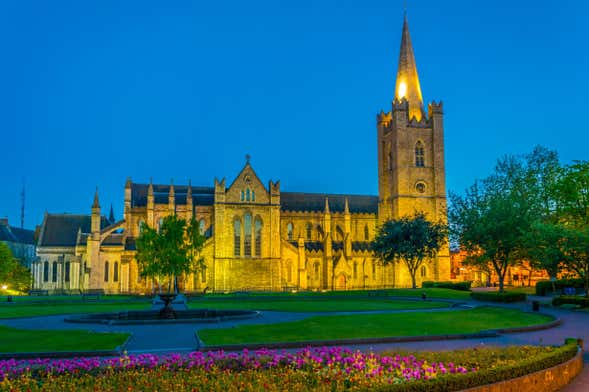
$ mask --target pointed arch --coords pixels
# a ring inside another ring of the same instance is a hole
[[[261,218],[260,217],[256,217],[254,227],[254,236],[255,256],[257,257],[261,257],[262,251],[262,231],[263,223]]]
[[[252,257],[252,216],[249,212],[244,215],[244,257]]]
[[[313,229],[312,223],[308,222],[306,226],[306,240],[309,241],[312,239],[312,227]]]
[[[234,220],[233,226],[234,232],[234,256],[239,257],[241,254],[241,223],[240,219],[236,217]]]
[[[57,282],[58,272],[58,263],[55,261],[54,260],[52,267],[52,282]]]
[[[113,267],[113,280],[114,282],[118,282],[119,280],[119,266],[118,262],[115,261]]]
[[[424,167],[425,165],[424,152],[424,143],[420,140],[416,142],[415,147],[415,166],[420,167]]]
[[[109,281],[109,262],[107,261],[105,261],[104,268],[104,281],[107,282]]]
[[[294,232],[293,234],[294,228],[294,227],[292,223],[293,222],[289,222],[287,225],[287,239],[290,241],[292,241],[294,237]]]
[[[49,262],[47,261],[46,260],[43,264],[43,280],[44,282],[48,282],[49,280]]]
[[[365,241],[369,241],[369,230],[368,225],[365,225],[364,228],[364,239]]]

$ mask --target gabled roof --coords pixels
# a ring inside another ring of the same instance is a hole
[[[7,225],[0,224],[0,241],[19,243],[26,244],[31,244],[31,245],[35,243],[34,236],[34,231],[32,230],[23,229]]]
[[[59,214],[46,214],[41,230],[38,246],[48,246],[61,247],[76,246],[78,229],[83,233],[91,233],[91,215]],[[101,228],[107,227],[109,223],[106,217],[101,216]]]
[[[191,186],[193,205],[213,205],[214,201],[214,187]],[[131,183],[131,189],[132,207],[142,207],[147,205],[147,193],[149,184],[145,184]],[[156,204],[167,204],[170,189],[170,185],[153,184],[154,194],[154,200]],[[188,186],[174,185],[175,197],[175,203],[181,205],[186,203],[186,195]]]
[[[376,214],[378,211],[378,196],[364,195],[349,195],[333,194],[311,193],[287,192],[282,192],[280,196],[281,210],[286,211],[296,211],[323,212],[325,208],[325,199],[328,198],[330,212],[344,212],[345,199],[348,198],[349,207],[350,213],[367,213]]]

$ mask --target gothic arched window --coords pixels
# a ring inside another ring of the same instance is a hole
[[[311,223],[307,223],[306,228],[306,238],[309,242],[312,238],[312,225]]]
[[[251,192],[251,201],[255,201],[255,192],[253,189]]]
[[[364,240],[367,241],[369,240],[369,230],[367,225],[365,225],[364,228]]]
[[[109,281],[109,263],[110,262],[106,261],[104,267],[104,281],[107,282]]]
[[[293,239],[293,225],[292,223],[288,223],[287,226],[287,237],[289,241],[292,241]]]
[[[418,141],[415,146],[415,166],[419,167],[423,167],[425,166],[424,161],[424,146],[422,142]]]
[[[52,269],[52,282],[57,282],[58,264],[57,262],[53,262]]]
[[[358,263],[356,262],[354,262],[353,267],[353,279],[357,279],[358,277]]]
[[[113,274],[113,280],[114,282],[118,282],[119,278],[119,273],[118,266],[119,268],[118,262],[116,262],[114,263]]]
[[[252,253],[252,218],[251,214],[247,213],[244,216],[244,256],[249,257],[251,257]]]
[[[250,201],[250,190],[248,187],[246,190],[246,201]]]
[[[48,282],[49,278],[49,262],[47,261],[46,260],[43,264],[43,280],[44,282]]]
[[[319,277],[320,270],[320,266],[319,262],[315,262],[314,265],[314,274],[316,279],[319,279],[320,275]]]
[[[201,219],[199,222],[199,231],[201,235],[204,235],[206,230],[205,231],[206,223],[204,219]]]
[[[340,226],[336,226],[336,237],[338,241],[343,241],[344,239],[344,233]]]
[[[64,277],[65,282],[70,282],[70,262],[68,261],[69,262],[65,262],[65,266]]]
[[[240,256],[241,254],[241,223],[239,219],[235,219],[234,224],[234,256]]]
[[[201,270],[201,282],[204,283],[206,282],[206,266],[203,266]]]
[[[424,266],[422,266],[421,269],[421,277],[423,278],[427,276],[427,268]]]
[[[260,218],[256,218],[255,221],[254,233],[255,239],[255,256],[260,257],[261,257],[262,241],[262,222]]]
[[[375,280],[376,280],[376,261],[373,260],[372,263],[372,279]]]

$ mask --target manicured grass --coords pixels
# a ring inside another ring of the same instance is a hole
[[[106,302],[96,302],[94,303],[74,303],[34,304],[22,304],[17,303],[13,304],[4,304],[0,305],[0,318],[34,317],[36,316],[64,314],[87,313],[114,312],[118,311],[150,309],[151,305],[147,302],[122,302],[118,303]]]
[[[84,302],[82,295],[50,295],[46,296],[12,295],[12,301],[16,303],[67,303]],[[133,301],[148,300],[152,298],[147,296],[143,297],[141,296],[121,295],[99,295],[99,302],[110,302]],[[7,295],[2,294],[0,297],[0,303],[7,302]]]
[[[351,338],[368,338],[398,336],[434,335],[447,334],[474,333],[489,329],[524,326],[550,322],[551,318],[543,315],[526,313],[511,309],[486,307],[468,310],[441,312],[419,312],[388,314],[368,314],[345,316],[320,316],[294,322],[260,325],[245,325],[227,329],[203,329],[198,331],[199,336],[206,344],[211,345],[305,341]]]
[[[122,344],[128,338],[129,334],[123,333],[99,333],[77,330],[58,331],[48,330],[21,330],[0,326],[0,352],[38,352],[71,351],[108,350],[113,349]]]
[[[210,300],[196,299],[189,303],[189,307],[195,309],[201,308],[216,309],[238,309],[275,311],[296,312],[319,312],[352,311],[389,310],[419,309],[448,307],[447,303],[428,301],[413,301],[391,300],[380,298],[369,299],[365,298],[284,298],[278,297],[271,299],[259,298],[233,298]]]

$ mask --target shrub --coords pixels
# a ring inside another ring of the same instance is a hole
[[[558,296],[560,297],[555,297],[552,301],[552,305],[554,306],[558,306],[566,304],[578,305],[581,307],[586,308],[584,307],[589,307],[589,298],[585,297],[573,296]]]
[[[455,282],[447,281],[442,282],[426,281],[422,282],[422,288],[443,288],[456,290],[463,291],[469,291],[471,287],[472,281]]]
[[[470,294],[473,299],[481,301],[508,303],[518,302],[525,301],[527,297],[525,293],[517,292],[510,292],[507,291],[503,292],[473,292]]]
[[[546,280],[538,281],[535,286],[536,290],[536,295],[544,296],[548,294],[553,292],[553,287],[555,291],[560,291],[566,288],[584,288],[583,279],[560,279],[553,282]]]

